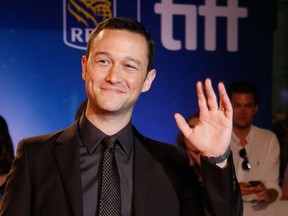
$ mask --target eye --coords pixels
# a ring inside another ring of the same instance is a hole
[[[239,104],[233,103],[232,102],[232,106],[235,108],[239,108],[241,106]]]
[[[127,62],[123,62],[123,66],[126,70],[131,71],[136,71],[140,70],[140,66],[136,63],[133,61],[125,61]]]
[[[105,65],[109,64],[109,61],[106,59],[97,59],[97,61],[96,61],[98,64]]]
[[[125,67],[128,68],[133,69],[137,69],[137,67],[135,65],[131,64],[125,64]]]
[[[246,107],[250,109],[254,107],[254,104],[248,104]]]

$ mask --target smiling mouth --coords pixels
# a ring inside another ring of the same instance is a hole
[[[116,88],[109,88],[111,87],[108,88],[102,87],[101,90],[108,93],[113,93],[120,94],[125,92],[121,90]]]

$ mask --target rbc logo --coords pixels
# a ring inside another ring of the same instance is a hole
[[[98,23],[109,17],[116,16],[115,9],[116,4],[116,0],[63,0],[63,15],[64,41],[65,44],[71,47],[85,50],[89,37],[89,35]]]

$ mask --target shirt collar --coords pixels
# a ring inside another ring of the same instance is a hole
[[[80,119],[79,124],[80,135],[84,145],[91,154],[99,145],[100,145],[102,140],[102,139],[107,135],[95,126],[86,118],[85,114],[83,114]],[[120,142],[120,146],[123,151],[129,156],[133,148],[133,134],[132,123],[130,120],[129,122],[125,127],[115,134],[115,135],[118,139]]]
[[[246,139],[247,143],[247,145],[248,145],[254,135],[255,130],[255,126],[252,124],[251,123],[250,129],[245,139]],[[232,140],[236,141],[240,146],[240,140],[236,135],[233,130],[232,133],[232,138],[231,136]]]

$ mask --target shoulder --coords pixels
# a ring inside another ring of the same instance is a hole
[[[253,130],[251,134],[253,137],[253,142],[251,143],[261,143],[261,145],[258,145],[261,149],[263,152],[265,149],[269,151],[278,152],[280,151],[280,147],[278,139],[275,133],[270,130],[253,126],[252,129]],[[260,152],[260,149],[259,150]]]
[[[144,148],[155,158],[160,161],[160,160],[165,161],[170,161],[174,163],[182,164],[182,165],[186,164],[189,159],[185,149],[172,144],[167,143],[155,140],[142,135],[134,128],[134,133],[136,137]]]
[[[43,143],[51,141],[55,141],[63,131],[64,130],[58,130],[60,131],[53,132],[53,133],[37,135],[37,136],[28,137],[21,140],[19,144],[23,144],[28,143],[32,145],[35,143],[39,143],[39,142]]]
[[[20,141],[17,148],[19,151],[19,149],[28,148],[33,148],[37,149],[41,148],[43,149],[51,147],[57,145],[59,139],[61,140],[63,136],[73,136],[76,134],[77,128],[77,124],[75,121],[73,124],[66,128],[51,133],[34,136],[25,138]]]
[[[251,128],[252,133],[254,133],[254,135],[264,137],[267,139],[269,138],[272,139],[277,139],[276,135],[273,131],[266,129],[258,127],[254,125],[252,125]]]

